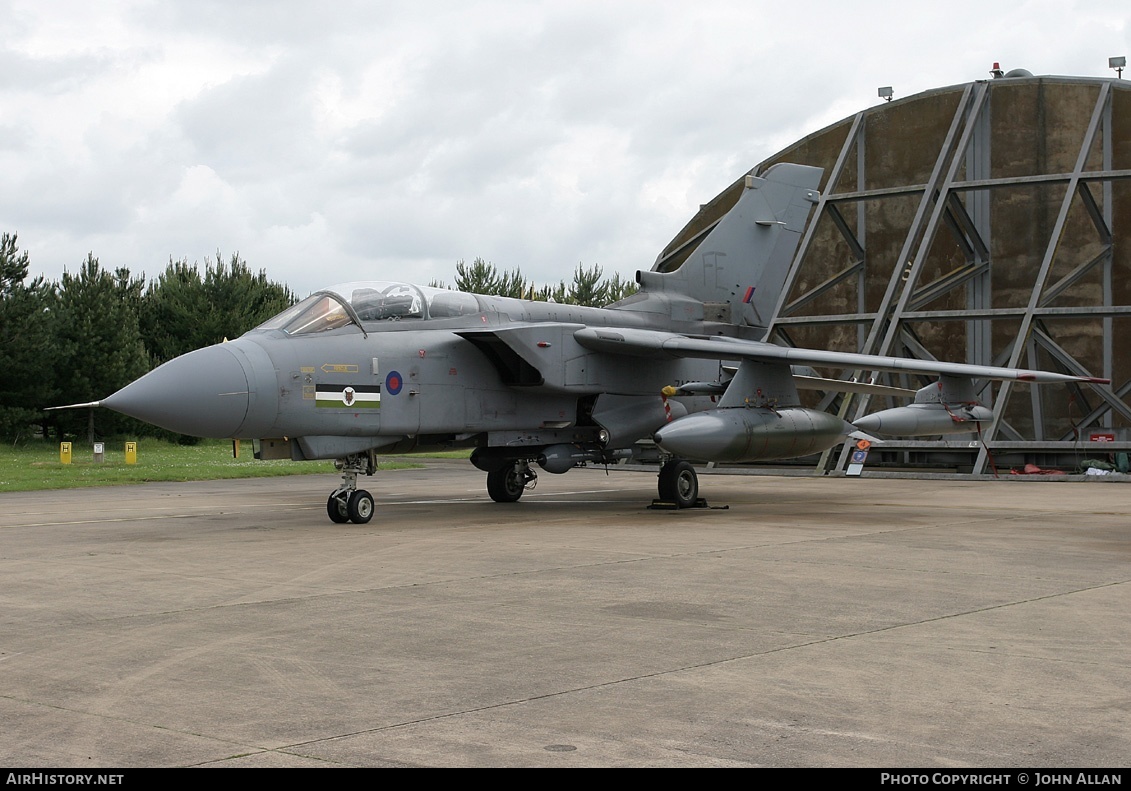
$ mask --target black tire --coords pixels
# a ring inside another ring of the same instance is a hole
[[[680,508],[686,508],[694,506],[698,498],[698,487],[697,474],[693,466],[689,462],[679,459],[673,459],[664,464],[659,474],[658,490],[660,500],[674,503]]]
[[[370,493],[364,490],[356,490],[350,495],[347,506],[349,520],[357,524],[367,524],[371,519],[374,512],[374,501]]]
[[[327,512],[331,521],[338,524],[343,524],[349,522],[350,520],[345,501],[331,494],[327,502]]]
[[[525,481],[523,477],[517,470],[515,465],[511,464],[500,470],[488,472],[487,477],[487,490],[490,496],[495,502],[504,503],[518,502],[525,488]]]

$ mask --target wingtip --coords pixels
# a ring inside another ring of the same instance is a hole
[[[1112,381],[1106,378],[1082,376],[1043,374],[1039,372],[1022,372],[1015,378],[1019,381],[1026,382],[1041,382],[1045,383],[1058,382],[1074,382],[1105,385],[1109,385]]]

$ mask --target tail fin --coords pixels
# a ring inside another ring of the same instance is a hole
[[[644,299],[617,306],[632,310],[655,310],[655,306],[644,307],[646,302],[669,302],[673,318],[721,322],[765,328],[770,320],[812,206],[819,201],[818,189],[822,168],[783,163],[772,166],[762,177],[746,175],[745,186],[737,202],[674,272],[640,271],[637,276]],[[659,300],[649,300],[654,294]]]

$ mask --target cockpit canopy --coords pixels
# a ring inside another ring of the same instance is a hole
[[[291,336],[327,331],[355,323],[367,325],[373,322],[408,319],[413,320],[447,318],[478,313],[481,309],[474,296],[466,293],[391,281],[366,281],[341,284],[314,293],[305,299],[261,325],[259,329],[279,329]]]

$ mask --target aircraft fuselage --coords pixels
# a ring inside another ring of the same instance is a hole
[[[671,327],[670,313],[660,322],[647,312],[601,309],[459,294],[461,315],[429,316],[428,307],[444,312],[441,304],[451,294],[397,284],[423,295],[422,316],[390,316],[324,327],[316,323],[340,307],[337,300],[323,298],[322,317],[299,311],[297,317],[253,330],[236,340],[197,351],[163,365],[102,403],[182,434],[249,439],[290,438],[294,459],[338,458],[373,448],[387,452],[418,450],[421,445],[531,446],[595,440],[602,427],[616,435],[602,443],[608,447],[625,447],[646,435],[665,417],[662,388],[694,381],[716,381],[721,375],[718,361],[657,356],[633,365],[580,346],[573,334],[584,327]],[[676,416],[712,405],[710,396],[673,400]],[[644,414],[636,431],[623,430],[626,401],[630,411]],[[601,420],[610,410],[619,410],[618,417]]]

